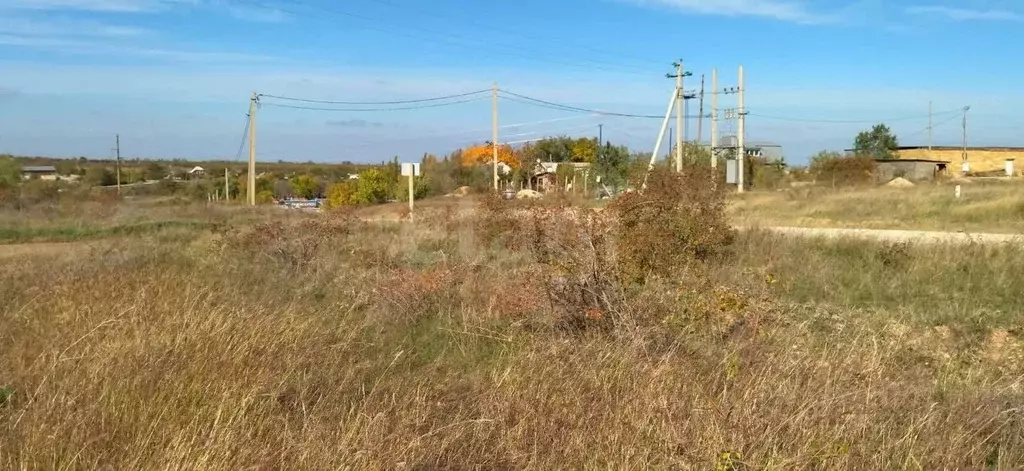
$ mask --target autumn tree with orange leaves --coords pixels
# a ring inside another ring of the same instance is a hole
[[[489,142],[482,145],[473,146],[466,149],[462,152],[462,164],[466,167],[492,163],[493,154],[493,145]],[[498,161],[507,165],[513,168],[519,168],[521,164],[519,157],[510,145],[498,145]]]

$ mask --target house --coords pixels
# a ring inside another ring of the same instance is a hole
[[[965,171],[963,166],[965,150],[963,147],[951,146],[904,146],[896,149],[896,157],[901,160],[909,160],[916,161],[923,160],[944,161],[951,164],[951,171],[985,175],[985,174],[1013,176],[1020,175],[1014,170],[1012,162],[1016,159],[1024,157],[1024,147],[966,147],[966,158],[967,166]]]
[[[203,176],[205,173],[205,169],[199,166],[197,166],[186,172],[191,176]]]
[[[21,170],[22,178],[25,180],[35,179],[55,181],[58,179],[58,174],[55,166],[23,166]]]
[[[571,190],[575,181],[575,174],[582,172],[585,174],[589,173],[591,164],[586,162],[537,162],[533,174],[530,180],[531,187],[541,192],[545,192],[557,189],[567,190]],[[559,182],[557,172],[560,167],[570,167],[575,170],[574,177],[570,180]]]
[[[876,180],[880,183],[885,183],[897,178],[903,178],[912,182],[932,181],[939,177],[947,174],[950,162],[939,160],[917,159],[876,159]]]

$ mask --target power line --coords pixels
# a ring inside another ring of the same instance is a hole
[[[304,110],[339,112],[367,112],[396,111],[413,110],[449,106],[467,103],[481,100],[488,97],[476,97],[476,98],[440,103],[435,103],[415,106],[382,108],[331,108],[281,104],[275,103],[262,103],[263,106]]]
[[[509,95],[501,98],[514,102],[562,111],[591,113],[596,115],[605,116],[650,119],[663,119],[663,116],[634,114],[593,109],[586,108],[552,102],[531,97],[503,90],[499,92]],[[696,118],[699,116],[693,115],[687,115],[686,118]]]
[[[480,28],[485,28],[491,31],[507,34],[511,37],[525,37],[550,42],[553,38],[546,38],[535,35],[527,34],[520,30],[516,30],[506,29],[491,23],[476,22],[472,21],[466,22],[465,18],[455,18],[440,14],[435,11],[424,9],[412,9],[407,5],[400,5],[388,0],[370,0],[376,3],[390,6],[405,11],[414,11],[421,14],[441,19],[454,20],[461,22]],[[568,41],[559,38],[559,44],[565,44],[569,43],[582,49],[607,56],[615,56],[635,63],[653,67],[656,65],[652,62],[648,63],[638,61],[633,57],[629,55],[601,49],[583,43]],[[609,63],[614,65],[618,64]]]
[[[940,122],[930,127],[933,129],[950,123],[960,118],[960,116],[954,115],[948,119]],[[929,130],[929,126],[922,129],[908,134],[904,134],[903,137],[914,136],[927,132]]]
[[[369,26],[363,24],[364,28],[380,31],[395,36],[403,36],[418,40],[426,39],[432,41],[468,48],[474,48],[487,52],[491,57],[495,54],[492,46],[504,47],[502,54],[540,61],[582,68],[589,70],[599,69],[618,73],[647,76],[648,74],[638,71],[634,68],[627,68],[606,62],[590,60],[583,62],[578,62],[539,57],[535,54],[531,54],[523,51],[522,47],[512,44],[482,44],[478,39],[461,35],[454,35],[449,33],[411,25],[394,25],[398,27],[385,28],[372,26],[372,22],[387,24],[385,20],[320,5],[315,5],[293,1],[287,2],[281,2],[273,5],[254,0],[235,0],[235,2],[261,8],[278,10],[298,16],[299,13],[282,8],[281,3],[329,12],[371,23]],[[601,63],[619,68],[617,70],[594,65]],[[410,34],[409,30],[417,30],[427,34]]]
[[[841,120],[829,119],[807,118],[783,117],[778,116],[764,115],[756,113],[748,112],[748,115],[767,119],[771,119],[787,121],[817,123],[859,124],[885,122],[902,121],[927,118],[928,114],[901,117],[895,118],[889,118],[865,120]],[[958,109],[932,114],[935,116],[939,116],[954,113],[959,113],[963,109]]]
[[[500,90],[500,92],[511,96],[509,97],[502,97],[511,101],[565,111],[581,112],[592,113],[607,116],[613,116],[652,119],[660,119],[663,117],[652,115],[644,115],[615,112],[584,108],[552,102],[531,97],[504,90]]]
[[[290,97],[266,94],[258,94],[259,97],[269,98],[288,101],[321,104],[356,105],[390,105],[420,103],[439,101],[467,97],[491,91],[488,89],[484,89],[476,91],[428,98],[390,101],[363,102],[322,100]]]
[[[235,161],[237,162],[241,157],[247,142],[250,124],[250,120],[247,113],[247,119],[246,119],[244,128],[236,156]]]

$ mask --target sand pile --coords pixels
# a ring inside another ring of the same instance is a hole
[[[897,177],[886,184],[886,186],[896,188],[905,188],[914,187],[915,184],[901,177]]]

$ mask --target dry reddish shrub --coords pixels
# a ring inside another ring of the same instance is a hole
[[[332,241],[351,234],[356,227],[360,227],[361,223],[351,218],[340,215],[326,218],[304,219],[297,222],[279,220],[259,223],[249,228],[237,229],[226,232],[222,241],[222,248],[266,257],[294,268],[310,263],[322,248]]]
[[[691,164],[680,174],[662,168],[651,173],[646,191],[624,194],[608,207],[617,218],[618,243],[617,250],[620,275],[625,281],[642,282],[651,276],[674,277],[682,269],[696,262],[706,261],[719,254],[733,242],[734,234],[726,219],[724,187],[715,176],[713,169]]]

